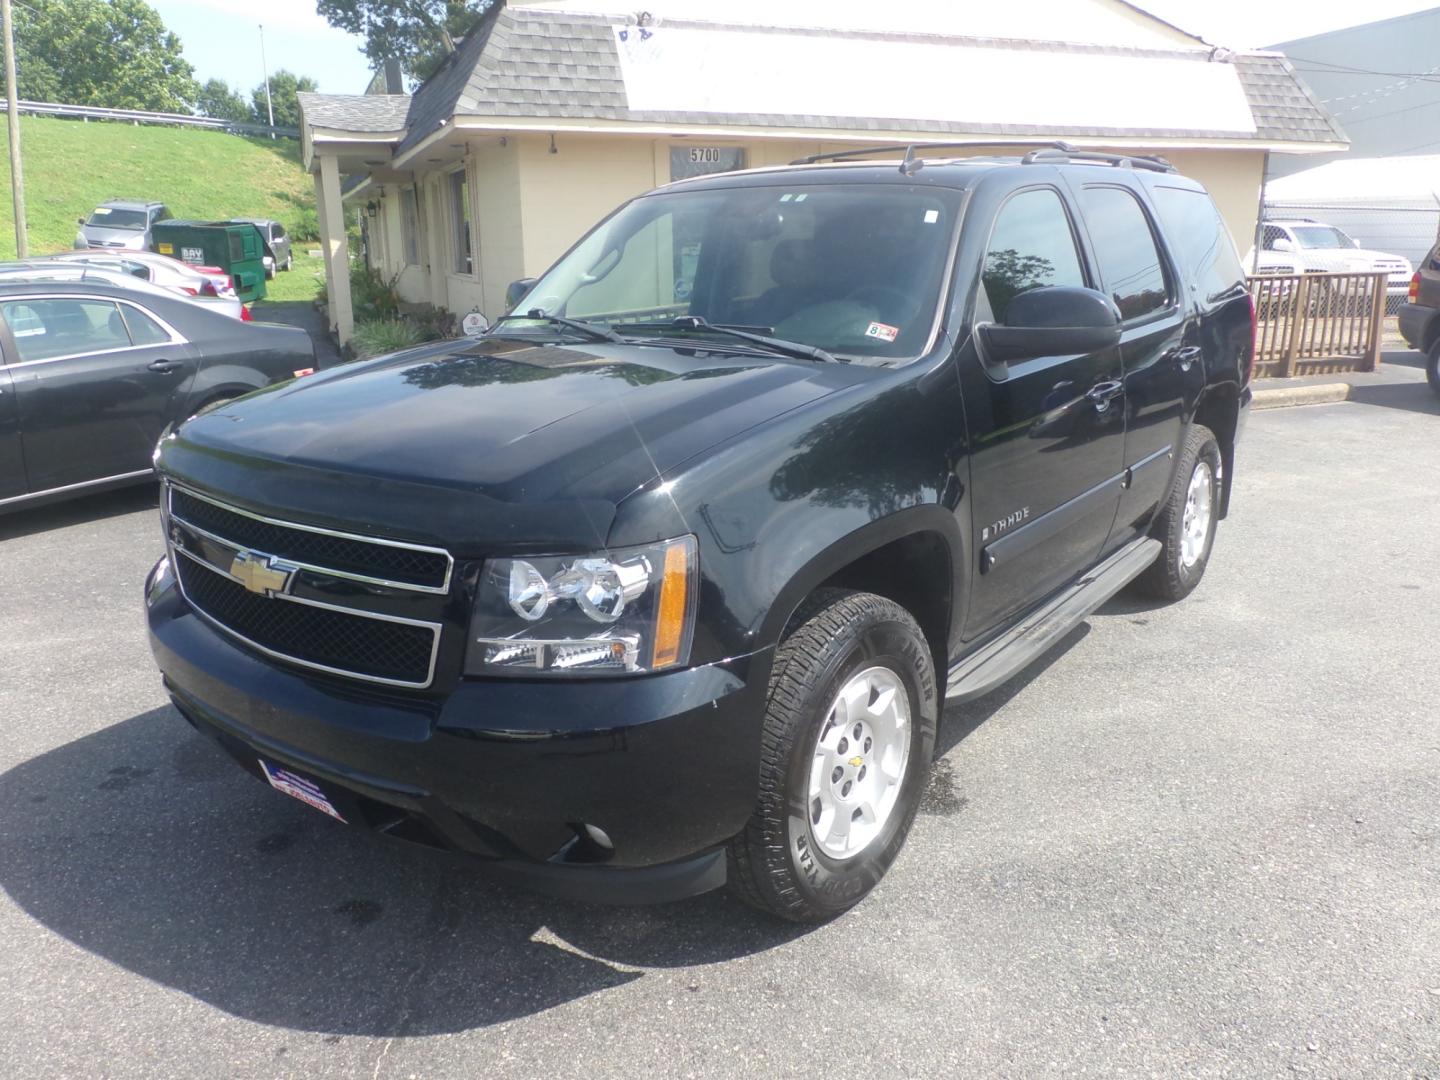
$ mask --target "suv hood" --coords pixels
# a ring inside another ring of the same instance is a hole
[[[109,228],[90,225],[80,227],[79,234],[89,246],[119,246],[143,249],[146,235],[145,230]]]
[[[602,544],[620,499],[700,451],[780,414],[837,390],[854,378],[837,367],[762,357],[697,355],[690,349],[609,344],[559,345],[491,339],[431,346],[340,368],[257,392],[192,420],[160,445],[160,472],[254,510],[342,528],[443,544],[462,554],[492,550],[496,544]]]

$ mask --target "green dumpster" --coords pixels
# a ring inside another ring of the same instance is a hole
[[[230,275],[239,299],[248,303],[266,296],[266,278],[263,261],[265,250],[264,238],[256,226],[249,223],[170,220],[152,225],[152,250],[195,266],[212,266],[223,270]]]

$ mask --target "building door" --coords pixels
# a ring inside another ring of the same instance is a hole
[[[972,344],[962,355],[960,373],[970,443],[971,501],[976,562],[965,637],[978,636],[1074,577],[1098,558],[1114,520],[1123,480],[1124,416],[1120,352],[1114,347],[1090,354],[1046,356],[999,365],[987,361],[971,334]],[[1059,188],[1046,185],[1024,188],[1008,196],[993,219],[976,301],[975,323],[1004,323],[1006,307],[1017,294],[1046,286],[1094,286],[1080,255],[1070,206]]]

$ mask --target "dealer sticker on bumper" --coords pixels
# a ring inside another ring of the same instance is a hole
[[[301,801],[341,822],[346,821],[315,782],[260,759],[260,764],[268,781],[273,788]]]

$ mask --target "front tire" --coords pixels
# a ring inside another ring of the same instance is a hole
[[[1218,443],[1210,429],[1193,423],[1188,430],[1172,488],[1157,517],[1152,535],[1163,543],[1161,554],[1135,581],[1135,591],[1155,598],[1172,602],[1185,598],[1199,584],[1208,563],[1218,522],[1222,460]]]
[[[878,595],[834,589],[817,593],[797,613],[775,656],[764,723],[759,797],[748,827],[730,843],[727,860],[730,889],[747,903],[791,921],[819,922],[847,910],[866,896],[890,867],[906,838],[923,793],[934,749],[939,703],[933,657],[918,624],[906,609]]]

